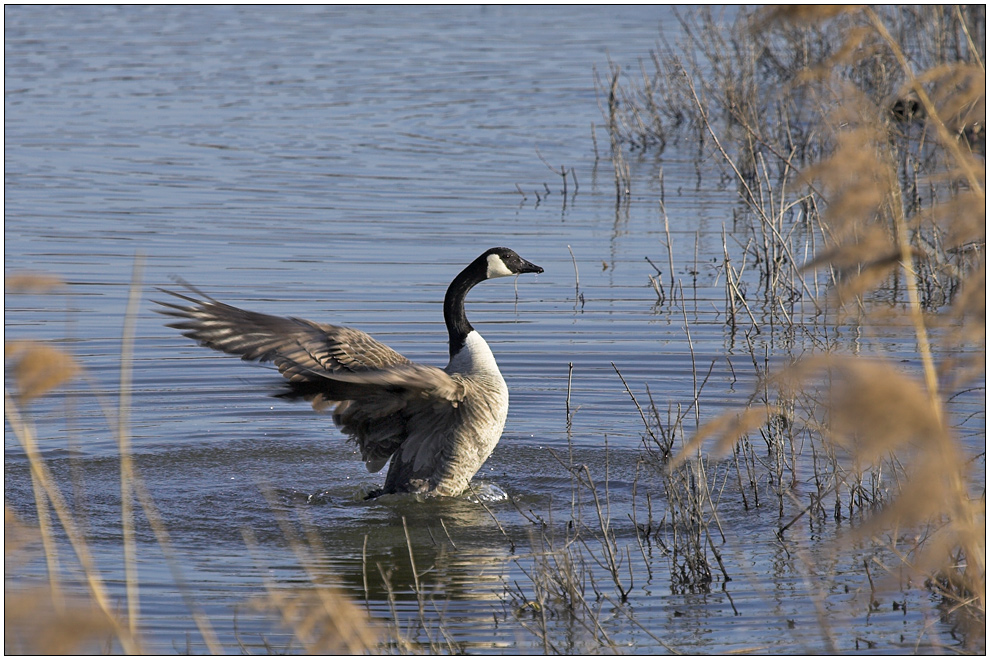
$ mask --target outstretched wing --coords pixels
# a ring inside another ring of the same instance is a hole
[[[426,408],[453,409],[464,396],[464,386],[439,368],[415,363],[363,332],[347,327],[316,323],[298,318],[274,316],[245,310],[222,303],[184,282],[184,286],[196,296],[160,289],[185,303],[155,301],[163,308],[156,311],[182,320],[168,324],[202,345],[249,360],[274,363],[289,383],[290,390],[282,396],[307,399],[318,411],[335,404],[334,422],[346,433],[354,438],[370,471],[378,471],[408,437],[408,420]]]

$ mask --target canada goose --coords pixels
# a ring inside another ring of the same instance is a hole
[[[168,324],[204,346],[257,361],[274,363],[288,382],[288,391],[279,396],[307,399],[317,411],[335,405],[333,422],[357,443],[369,472],[377,472],[391,459],[384,486],[369,497],[401,491],[453,497],[462,493],[500,440],[508,410],[508,389],[487,343],[470,324],[465,313],[465,297],[475,285],[487,279],[526,273],[543,273],[543,269],[506,248],[497,246],[484,252],[453,279],[446,292],[443,309],[449,340],[449,362],[444,369],[415,363],[357,329],[247,311],[221,303],[183,282],[201,300],[186,294],[161,290],[191,304],[160,302],[158,312],[184,320]]]

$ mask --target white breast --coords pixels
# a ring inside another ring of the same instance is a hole
[[[458,373],[468,376],[487,374],[497,374],[500,380],[501,375],[492,353],[487,343],[477,331],[473,330],[466,336],[464,346],[450,360],[444,371],[450,374]]]
[[[464,346],[450,361],[445,370],[453,377],[465,383],[466,395],[460,406],[461,423],[469,428],[460,429],[466,436],[476,438],[480,444],[485,458],[498,441],[507,416],[509,400],[508,388],[499,370],[492,353],[484,339],[474,330],[467,335]]]

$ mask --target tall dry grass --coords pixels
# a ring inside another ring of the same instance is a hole
[[[30,402],[87,375],[84,366],[69,353],[53,344],[30,340],[5,342],[5,365],[12,391],[4,393],[5,419],[29,461],[38,527],[24,524],[5,503],[5,594],[4,641],[6,654],[146,653],[147,647],[141,630],[140,597],[135,536],[134,506],[143,512],[207,650],[212,654],[225,653],[209,621],[183,579],[181,562],[150,494],[130,456],[129,430],[130,382],[134,326],[140,294],[141,259],[135,265],[121,341],[119,400],[116,406],[101,400],[108,425],[117,435],[120,459],[121,533],[124,567],[123,607],[110,595],[100,566],[96,563],[83,527],[49,469],[31,421]],[[333,587],[318,579],[311,569],[313,548],[288,535],[290,545],[312,581],[288,591],[267,584],[267,596],[252,604],[269,613],[291,633],[292,643],[308,653],[361,653],[379,648],[380,635],[366,614]],[[19,274],[5,278],[5,294],[38,295],[64,290],[64,282],[46,274]],[[18,567],[35,560],[40,553],[46,563],[48,580],[43,586],[16,579]],[[58,537],[63,535],[72,551],[76,566],[60,554]],[[82,585],[76,582],[75,574],[81,575]]]
[[[740,493],[756,499],[753,471],[769,475],[782,517],[794,483],[812,482],[813,494],[794,519],[780,518],[779,539],[801,517],[854,519],[858,530],[838,543],[873,539],[897,555],[910,576],[927,583],[966,631],[969,648],[985,646],[985,454],[985,448],[964,444],[946,406],[950,398],[969,387],[985,387],[985,251],[985,6],[776,8],[744,15],[727,31],[708,10],[682,19],[687,48],[663,43],[640,72],[623,83],[615,65],[599,90],[614,149],[661,149],[673,139],[695,139],[720,156],[726,184],[735,187],[743,209],[735,224],[750,236],[740,250],[726,242],[723,269],[729,327],[747,337],[805,334],[818,351],[775,373],[767,371],[749,409],[710,421],[663,467],[673,480],[686,465],[699,465],[696,452],[709,439],[717,453],[732,452]],[[887,356],[836,352],[826,328],[844,324],[868,337],[894,325],[912,330],[917,368],[909,371]],[[766,440],[770,459],[754,456],[751,436]],[[686,515],[679,528],[691,531],[693,504],[675,504]],[[759,297],[739,284],[747,278],[758,281]],[[801,473],[809,455],[814,474]]]
[[[16,391],[12,394],[4,390],[5,419],[29,459],[38,523],[37,530],[28,530],[5,505],[5,539],[20,539],[13,543],[5,543],[5,572],[24,559],[23,553],[32,546],[25,540],[36,534],[40,538],[48,570],[48,585],[12,593],[5,588],[5,651],[34,653],[51,652],[78,652],[94,642],[100,645],[107,644],[103,634],[109,633],[125,652],[139,652],[140,644],[124,622],[118,617],[108,596],[104,582],[77,522],[43,459],[30,420],[23,412],[33,400],[74,378],[82,370],[73,357],[59,348],[35,341],[5,342],[5,357]],[[82,570],[89,598],[67,600],[61,581],[60,559],[56,539],[52,511],[63,530]],[[47,292],[64,286],[58,279],[43,275],[25,274],[5,280],[5,292]]]

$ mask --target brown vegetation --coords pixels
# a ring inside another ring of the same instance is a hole
[[[740,21],[729,33],[718,28],[709,14],[682,23],[691,45],[705,53],[702,62],[684,59],[670,45],[653,54],[653,69],[623,88],[618,67],[612,66],[604,112],[614,144],[630,149],[662,148],[667,141],[697,132],[719,155],[744,204],[751,239],[740,254],[725,246],[724,270],[729,323],[750,337],[848,323],[865,334],[890,325],[912,328],[920,370],[911,374],[882,356],[843,355],[822,342],[821,354],[801,357],[780,373],[766,373],[750,409],[705,424],[671,461],[658,463],[674,482],[686,464],[705,465],[695,454],[706,439],[715,438],[719,453],[731,450],[740,490],[758,498],[752,472],[768,468],[783,516],[785,499],[795,497],[794,484],[812,482],[816,492],[797,516],[826,516],[825,502],[831,498],[835,520],[850,516],[859,522],[857,538],[873,539],[896,554],[912,575],[924,577],[968,630],[967,644],[985,646],[985,486],[977,466],[986,455],[960,441],[944,403],[962,389],[985,380],[985,7],[773,8]],[[749,265],[758,270],[761,298],[739,286]],[[771,460],[754,457],[749,437],[757,432],[767,442]],[[813,475],[801,474],[802,455],[812,454]],[[797,519],[781,519],[780,538]],[[801,259],[809,245],[815,257]]]
[[[625,604],[654,544],[667,560],[674,593],[704,593],[732,577],[721,559],[732,546],[720,533],[721,493],[735,489],[744,510],[773,505],[780,516],[775,540],[799,558],[806,548],[793,538],[798,520],[833,531],[837,545],[871,542],[899,558],[904,567],[863,564],[871,586],[877,574],[921,576],[967,633],[967,649],[985,647],[985,485],[976,467],[986,461],[960,440],[945,405],[950,396],[985,376],[985,171],[983,158],[985,7],[775,9],[746,18],[727,33],[708,14],[682,25],[700,59],[686,61],[670,46],[660,49],[632,82],[613,64],[600,90],[619,199],[632,185],[624,152],[657,148],[686,136],[700,139],[722,158],[726,180],[738,191],[748,241],[740,247],[723,240],[727,325],[744,337],[806,333],[821,350],[773,373],[765,357],[753,351],[753,367],[762,378],[748,408],[702,423],[701,399],[708,365],[697,365],[692,401],[660,411],[648,389],[643,397],[626,386],[644,424],[645,451],[628,516],[634,532],[623,542],[612,514],[607,445],[603,470],[557,456],[572,484],[570,520],[520,510],[532,525],[528,549],[514,559],[528,581],[503,584],[511,617],[538,639],[547,653],[620,650],[603,622],[608,615],[636,621]],[[51,345],[21,341],[4,346],[14,393],[5,395],[5,416],[31,464],[38,527],[28,529],[5,508],[5,556],[8,571],[40,546],[51,576],[45,588],[6,591],[5,648],[8,652],[49,653],[145,650],[136,620],[139,597],[136,579],[128,569],[125,604],[113,607],[79,526],[41,458],[26,409],[32,400],[85,373],[70,355]],[[419,572],[405,520],[411,579],[419,617],[407,629],[398,615],[390,567],[365,565],[364,582],[377,569],[394,614],[388,625],[378,625],[312,568],[319,544],[280,519],[285,539],[309,581],[290,589],[272,583],[257,604],[292,633],[293,645],[307,652],[459,652],[442,623],[430,629],[425,611],[436,606]],[[913,330],[920,368],[911,373],[883,357],[835,353],[825,328],[848,323],[865,332],[898,321]],[[166,558],[174,563],[171,542],[137,470],[122,460],[121,500],[141,507]],[[81,569],[83,598],[66,597],[53,530],[60,525]],[[122,458],[129,454],[127,411],[130,338],[123,340],[120,407],[107,426],[117,431]],[[61,285],[45,275],[6,280],[6,292],[45,292]],[[207,650],[224,652],[195,602],[184,592]],[[650,274],[660,305],[684,305],[672,280],[666,288]],[[135,565],[132,522],[125,508],[122,523],[126,565]],[[711,440],[724,461],[700,455],[702,444]],[[820,619],[826,646],[834,649],[824,612]],[[839,535],[839,522],[854,521],[855,534]],[[684,438],[692,420],[698,429],[689,441]]]
[[[31,401],[85,373],[70,354],[45,343],[31,341],[5,342],[5,355],[15,393],[5,393],[5,418],[30,462],[38,525],[37,531],[25,525],[5,506],[5,569],[9,574],[34,555],[39,537],[50,580],[45,587],[5,587],[5,650],[10,653],[53,654],[111,652],[142,653],[144,648],[138,623],[139,598],[131,502],[140,504],[181,590],[184,584],[172,550],[168,533],[139,474],[130,463],[128,416],[133,325],[140,286],[140,258],[136,263],[122,344],[120,398],[115,416],[104,403],[110,427],[117,430],[121,461],[122,537],[124,542],[126,613],[119,612],[110,601],[102,574],[91,554],[87,540],[39,450],[30,418],[24,411]],[[277,615],[308,653],[359,653],[374,648],[378,639],[365,614],[334,589],[314,581],[310,588],[288,592],[270,586],[268,599],[259,604]],[[65,586],[50,508],[54,512],[82,570],[85,597],[78,595],[79,585]],[[21,275],[5,278],[6,293],[43,293],[62,288],[59,280],[47,276]],[[211,653],[224,653],[211,626],[189,593],[183,594],[204,641]],[[306,549],[293,542],[301,563],[308,566]]]

